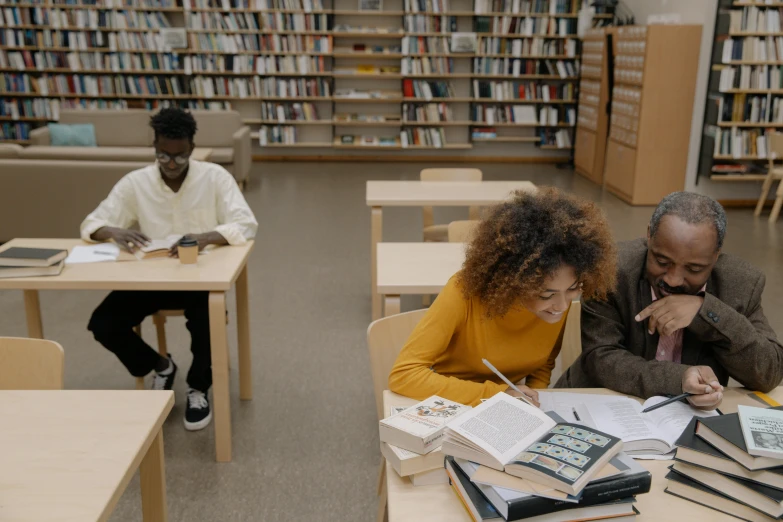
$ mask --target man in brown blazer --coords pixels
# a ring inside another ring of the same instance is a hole
[[[693,393],[689,400],[694,406],[711,409],[721,403],[723,387],[731,376],[748,388],[766,392],[779,385],[783,376],[783,349],[760,307],[766,276],[742,259],[720,252],[727,227],[724,209],[710,197],[679,191],[664,198],[653,213],[646,238],[619,244],[617,290],[604,302],[584,302],[582,310],[582,354],[555,384],[558,388],[603,387],[643,398],[658,395]]]

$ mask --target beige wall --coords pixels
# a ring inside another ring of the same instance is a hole
[[[681,16],[681,24],[702,24],[702,40],[694,103],[686,178],[686,189],[706,194],[719,199],[757,199],[760,191],[760,183],[754,182],[742,183],[714,182],[703,177],[696,186],[697,171],[703,126],[704,115],[711,61],[711,54],[717,5],[717,0],[623,0],[624,4],[635,14],[637,23],[641,25],[646,24],[649,15],[676,13]]]

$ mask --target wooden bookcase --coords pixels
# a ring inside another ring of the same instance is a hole
[[[767,136],[770,132],[780,132],[783,127],[783,93],[780,76],[783,71],[783,52],[777,44],[783,36],[783,23],[778,16],[783,2],[752,2],[734,1],[724,5],[716,22],[715,59],[712,69],[717,75],[711,82],[710,90],[718,92],[717,118],[713,119],[715,137],[710,170],[712,179],[719,181],[763,181],[766,177],[765,171],[769,151]],[[768,41],[773,45],[762,45]]]
[[[576,130],[574,160],[576,172],[597,184],[602,184],[604,177],[604,164],[608,134],[608,123],[607,106],[609,95],[607,28],[596,28],[590,30],[583,39],[582,50],[582,63],[579,87],[579,110]]]
[[[587,0],[494,0],[385,0],[378,11],[360,10],[358,0],[86,0],[82,3],[47,0],[41,3],[5,0],[0,23],[0,96],[0,142],[24,142],[29,128],[56,120],[60,108],[153,108],[169,104],[195,108],[239,110],[259,145],[262,133],[266,139],[260,151],[283,149],[408,150],[460,150],[501,145],[506,152],[510,143],[547,150],[571,149],[557,144],[555,134],[572,131],[577,77],[549,71],[545,61],[567,63],[576,71],[580,66],[577,52],[551,52],[557,46],[578,48],[575,33],[578,8]],[[515,91],[523,81],[543,86],[572,85],[572,98],[484,99],[474,90],[484,82],[510,82]],[[477,114],[482,106],[505,107],[533,106],[537,119],[546,108],[548,121],[478,121]],[[488,25],[491,29],[477,32],[478,51],[454,54],[447,48],[434,46],[437,38],[448,46],[452,32],[473,32]],[[450,87],[448,96],[404,96],[409,82],[442,82]],[[476,60],[507,60],[529,61],[534,72],[484,71]],[[159,25],[185,29],[188,45],[184,50],[160,46]],[[442,143],[401,145],[401,132],[438,133]],[[421,39],[434,47],[423,52],[402,51],[403,39]],[[386,137],[386,144],[363,145],[342,139],[349,135]],[[436,68],[426,73],[402,71],[403,63],[424,61]],[[482,51],[482,45],[490,39],[503,39],[502,53]],[[497,136],[471,138],[474,127],[496,127]],[[540,48],[535,52],[512,52],[512,41]],[[536,34],[508,34],[526,23]],[[514,4],[532,12],[511,12]],[[137,39],[140,48],[122,48]],[[53,22],[57,17],[68,20],[68,24]],[[16,42],[8,41],[10,33],[18,37]],[[611,18],[612,14],[602,13],[597,18]],[[87,91],[74,88],[82,82]]]
[[[614,83],[612,97],[610,132],[607,148],[604,180],[606,188],[622,199],[634,205],[656,205],[666,194],[684,189],[690,132],[702,26],[690,25],[619,26],[613,39],[614,63]]]

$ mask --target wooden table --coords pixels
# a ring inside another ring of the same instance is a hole
[[[381,296],[384,308],[384,317],[400,313],[400,296],[406,294],[438,294],[453,275],[461,269],[465,256],[465,243],[421,243],[381,243],[377,244],[377,292]]]
[[[215,430],[216,457],[219,462],[228,462],[232,459],[226,316],[226,294],[236,281],[236,293],[240,399],[252,400],[251,352],[248,307],[247,261],[254,243],[250,240],[246,245],[219,247],[200,257],[197,265],[183,265],[177,259],[165,258],[136,261],[67,265],[59,276],[47,277],[0,279],[0,290],[17,289],[23,290],[28,332],[30,338],[44,338],[38,290],[136,290],[159,291],[209,291],[209,310]],[[16,246],[69,249],[86,243],[77,239],[15,239],[0,247],[0,251]]]
[[[208,161],[211,156],[213,149],[209,148],[195,148],[191,154],[191,158],[200,161]]]
[[[371,277],[372,317],[374,321],[381,317],[381,298],[376,289],[377,281],[377,246],[382,240],[382,207],[387,206],[411,206],[415,207],[434,206],[486,206],[507,200],[513,191],[519,190],[528,191],[536,191],[535,187],[531,182],[525,181],[440,182],[408,181],[368,181],[366,191],[366,204],[371,207]]]
[[[472,522],[470,517],[448,483],[426,486],[413,486],[408,478],[401,478],[390,465],[385,465],[385,474],[387,492],[388,522],[406,522],[413,519],[422,522]],[[650,492],[637,496],[635,505],[642,514],[636,517],[637,522],[683,521],[688,522],[707,520],[711,522],[736,522],[736,518],[665,493],[666,481],[665,476],[672,461],[637,460],[637,462],[649,470],[653,478]],[[760,405],[760,403],[746,397],[747,391],[741,388],[731,388],[726,390],[721,407],[723,413],[735,412],[738,404]],[[398,395],[386,390],[384,394],[384,411],[389,411],[390,406],[410,406],[418,401]],[[546,391],[556,391],[621,395],[606,389],[571,389],[555,390]],[[779,402],[783,401],[783,386],[768,394]]]
[[[165,472],[162,426],[174,403],[173,391],[59,391],[0,391],[0,416],[3,420],[0,437],[0,520],[18,522],[87,522],[107,520],[136,470],[140,469],[143,521],[148,522],[165,522],[167,518]]]

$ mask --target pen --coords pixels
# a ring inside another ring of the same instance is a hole
[[[574,416],[577,421],[581,421],[581,420],[575,408],[572,408],[572,412]]]
[[[521,394],[521,399],[525,402],[534,407],[536,407],[519,388],[518,388],[498,370],[486,359],[482,359],[482,362],[510,387],[514,390]]]
[[[646,413],[654,410],[669,404],[675,402],[682,400],[682,399],[693,395],[692,393],[686,393],[681,394],[673,397],[644,409],[641,413]]]

